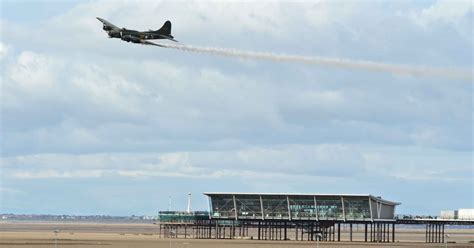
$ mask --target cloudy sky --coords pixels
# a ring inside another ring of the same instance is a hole
[[[193,209],[207,209],[207,200],[201,192],[217,191],[329,193],[369,193],[402,203],[397,213],[437,214],[441,209],[474,208],[472,41],[473,4],[469,1],[365,1],[251,2],[79,1],[23,2],[2,0],[0,17],[1,107],[0,213],[106,214],[118,215],[151,214],[167,209],[170,195],[173,209],[185,209],[187,192],[193,193]],[[168,19],[173,23],[172,33],[182,44],[284,54],[373,61],[392,64],[440,69],[459,69],[470,72],[471,79],[457,79],[426,75],[418,76],[295,63],[248,60],[138,45],[107,38],[96,16],[105,18],[118,26],[142,30],[157,29]]]

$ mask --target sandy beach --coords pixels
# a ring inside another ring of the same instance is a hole
[[[106,247],[129,247],[158,248],[181,247],[186,248],[190,247],[199,248],[217,248],[221,247],[232,248],[261,248],[270,247],[274,248],[293,247],[317,247],[317,242],[299,241],[268,241],[246,240],[239,239],[231,240],[166,239],[160,238],[158,226],[153,224],[135,224],[83,223],[60,223],[53,222],[49,223],[0,223],[0,247],[20,247],[24,248],[33,247],[70,247],[87,248]],[[424,244],[424,229],[399,229],[397,234],[395,243],[386,243],[342,242],[320,242],[319,247],[382,247],[445,247],[445,244]],[[468,243],[474,239],[474,229],[450,229],[446,232],[450,235],[449,241],[454,243],[449,243],[447,247],[474,247],[474,243]],[[53,230],[59,230],[57,237]],[[343,234],[342,240],[346,239]]]

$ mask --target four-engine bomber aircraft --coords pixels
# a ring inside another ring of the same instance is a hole
[[[124,41],[143,44],[148,45],[163,46],[146,40],[159,39],[166,39],[171,40],[177,42],[171,34],[171,21],[166,21],[163,26],[159,29],[155,31],[152,30],[140,32],[142,31],[131,30],[123,28],[119,28],[106,20],[101,18],[97,17],[98,20],[103,23],[103,30],[105,30],[110,38],[119,38]]]

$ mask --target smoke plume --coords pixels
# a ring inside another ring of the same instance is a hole
[[[160,46],[185,51],[209,54],[247,59],[266,60],[278,62],[295,62],[328,66],[332,66],[342,68],[366,70],[378,72],[387,72],[397,74],[401,74],[417,76],[441,77],[445,78],[463,80],[472,80],[472,73],[468,71],[456,68],[437,68],[406,65],[399,65],[368,61],[339,58],[335,58],[312,56],[306,56],[290,55],[270,53],[243,51],[233,49],[209,47],[204,47],[188,45],[166,44],[160,44]]]

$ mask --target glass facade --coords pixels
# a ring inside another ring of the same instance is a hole
[[[201,211],[197,211],[189,213],[190,212],[174,211],[160,211],[158,215],[158,219],[160,222],[164,222],[185,223],[193,223],[197,220],[205,220],[209,219],[209,212]]]
[[[316,198],[318,215],[319,219],[342,219],[344,218],[343,214],[341,197],[339,196],[319,196],[317,197]]]
[[[289,207],[292,219],[316,219],[317,217],[316,212],[315,197],[313,196],[289,196]]]
[[[238,195],[234,198],[236,199],[236,204],[239,218],[261,218],[262,216],[262,207],[260,197],[259,195]]]
[[[218,195],[211,197],[211,201],[212,207],[211,212],[213,217],[219,217],[223,218],[230,217],[234,217],[235,219],[235,211],[234,206],[233,195]]]
[[[265,218],[280,219],[288,219],[288,209],[287,196],[280,195],[276,196],[270,196],[264,195],[263,197],[262,195],[263,210]]]
[[[209,194],[210,200],[211,217],[216,218],[259,219],[277,219],[314,220],[318,219],[323,220],[368,220],[372,218],[377,219],[394,219],[395,206],[399,203],[392,203],[369,196],[345,195],[310,195],[248,194],[231,194],[233,193],[219,194],[215,194]]]
[[[344,201],[344,205],[345,215],[346,219],[367,219],[371,218],[370,213],[369,199],[366,197],[343,197]]]

